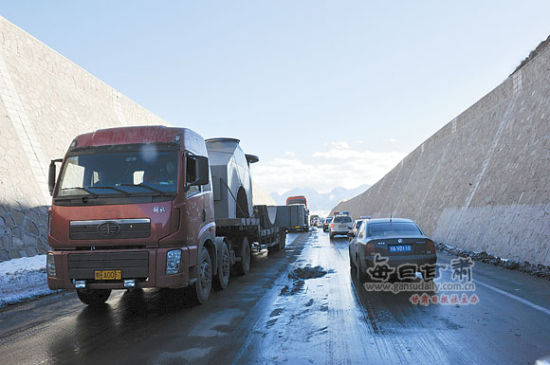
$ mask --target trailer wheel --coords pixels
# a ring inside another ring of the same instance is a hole
[[[111,293],[111,289],[77,289],[77,294],[79,299],[85,304],[92,306],[96,306],[104,304],[109,297]]]
[[[268,250],[270,254],[284,250],[286,243],[286,231],[282,230],[281,230],[277,236],[277,242],[275,245],[268,247]]]
[[[279,236],[279,244],[278,246],[280,251],[284,250],[286,245],[286,231],[282,230],[284,231],[280,231]]]
[[[200,253],[200,257],[198,269],[198,276],[197,280],[194,285],[194,296],[196,300],[199,304],[203,304],[208,300],[212,286],[212,265],[210,255],[207,248],[203,246]]]
[[[236,270],[239,275],[246,275],[250,270],[250,255],[251,257],[250,246],[247,237],[243,237],[241,241],[240,249],[240,253],[241,259],[240,261],[236,263]]]
[[[214,285],[217,290],[223,290],[228,286],[230,277],[231,265],[231,261],[230,252],[227,243],[223,243],[221,250],[221,254],[219,259],[219,263],[218,272],[214,281]]]

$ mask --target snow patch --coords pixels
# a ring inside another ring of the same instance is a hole
[[[31,257],[27,257],[0,262],[0,307],[1,307],[39,296],[50,294],[56,292],[49,289],[47,285],[46,262],[46,255],[39,255]]]

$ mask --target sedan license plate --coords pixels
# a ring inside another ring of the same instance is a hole
[[[97,280],[121,280],[122,278],[122,271],[120,270],[95,270],[94,273],[94,279]]]
[[[407,252],[411,252],[412,250],[412,245],[390,245],[389,248],[389,252],[392,253]]]

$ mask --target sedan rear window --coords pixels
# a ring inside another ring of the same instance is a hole
[[[367,225],[368,231],[368,236],[403,236],[407,235],[418,236],[423,234],[418,227],[414,223],[404,222],[385,222],[383,223],[372,223]]]
[[[345,217],[335,217],[334,222],[335,223],[348,223],[352,221],[353,220],[349,217],[343,216]]]

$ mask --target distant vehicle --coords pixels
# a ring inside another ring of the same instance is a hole
[[[324,221],[324,219],[323,218],[319,218],[316,223],[316,227],[320,228],[323,227]]]
[[[352,237],[349,247],[350,266],[356,273],[358,280],[362,282],[367,281],[371,277],[366,271],[374,266],[374,259],[376,254],[388,258],[388,266],[395,268],[403,264],[412,264],[419,268],[424,264],[435,265],[437,260],[434,242],[424,234],[415,222],[409,219],[391,218],[365,220],[359,229],[356,237]],[[426,281],[432,278],[425,278]]]
[[[276,225],[283,227],[289,232],[305,232],[309,230],[309,224],[307,212],[306,207],[302,204],[292,204],[294,205],[282,206],[278,206],[277,209]]]
[[[345,235],[347,236],[349,232],[353,225],[353,219],[348,215],[336,215],[332,221],[329,226],[329,236],[331,239],[338,235]]]
[[[311,215],[310,218],[310,224],[311,226],[315,226],[316,224],[319,220],[319,216],[317,215]]]
[[[286,205],[292,205],[301,204],[305,205],[307,211],[307,209],[308,209],[306,196],[301,195],[303,196],[291,196],[286,199]]]
[[[328,232],[329,228],[329,226],[333,218],[332,216],[328,217],[324,220],[323,226],[323,230],[324,232]]]
[[[300,231],[305,231],[309,230],[309,219],[308,221],[309,211],[307,205],[307,200],[305,196],[301,195],[299,196],[291,196],[287,198],[286,203],[287,206],[299,205],[303,205],[305,210],[305,227],[295,227],[295,230]],[[299,225],[302,226],[302,224]]]

